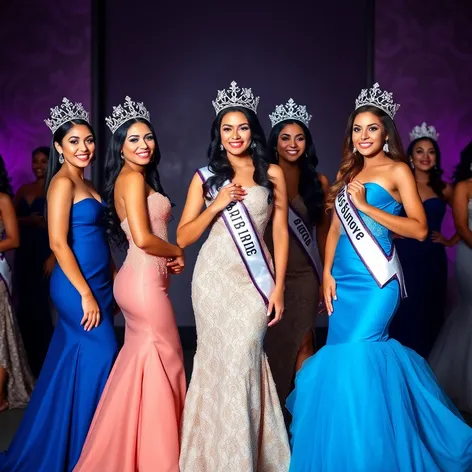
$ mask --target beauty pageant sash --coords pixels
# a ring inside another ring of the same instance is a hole
[[[322,266],[321,261],[316,244],[313,240],[312,233],[305,224],[303,219],[290,204],[288,210],[288,224],[290,230],[305,253],[314,271],[319,283],[321,283]]]
[[[274,278],[267,260],[263,251],[262,246],[248,211],[243,202],[231,202],[221,214],[224,222],[237,248],[243,262],[254,285],[267,305],[275,286]],[[196,170],[204,184],[213,174],[208,167],[204,167]],[[210,196],[214,200],[219,192],[215,189],[210,189]],[[228,185],[229,180],[222,185]]]
[[[345,186],[338,194],[335,201],[335,210],[354,249],[381,289],[392,280],[398,279],[402,299],[407,296],[402,268],[395,246],[392,243],[392,248],[389,255],[385,252],[367,226],[366,226],[352,202]]]
[[[1,278],[4,282],[7,288],[8,292],[8,293],[11,297],[12,279],[12,272],[10,267],[3,253],[0,253],[0,276]]]

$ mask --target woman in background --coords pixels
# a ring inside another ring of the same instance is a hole
[[[17,220],[11,198],[13,194],[6,168],[2,157],[0,156],[0,282],[0,412],[8,408],[23,408],[28,404],[34,385],[34,380],[29,367],[21,336],[13,313],[11,301],[11,271],[5,256],[6,251],[18,248],[19,242],[19,234]]]
[[[280,166],[284,173],[289,201],[289,253],[284,296],[285,307],[283,320],[267,332],[264,343],[271,370],[283,410],[287,428],[290,423],[290,416],[285,407],[285,401],[293,387],[293,381],[296,373],[307,358],[314,354],[316,317],[319,308],[322,268],[321,262],[324,256],[324,250],[330,219],[329,215],[325,210],[325,195],[328,191],[328,179],[317,171],[318,160],[312,136],[308,127],[311,117],[307,112],[305,106],[299,106],[291,98],[285,106],[280,104],[270,116],[272,127],[268,141],[268,149],[270,161]],[[269,224],[266,231],[266,239],[269,249],[273,255],[272,225]],[[311,237],[316,230],[316,241]]]
[[[441,153],[437,141],[438,135],[435,128],[424,123],[420,126],[416,126],[410,134],[411,142],[407,151],[420,197],[426,214],[429,233],[426,241],[419,241],[409,238],[396,238],[395,243],[403,270],[408,293],[408,297],[402,300],[390,327],[390,335],[404,345],[414,350],[423,357],[427,358],[439,333],[444,320],[447,288],[447,258],[445,248],[456,244],[459,238],[455,235],[449,240],[441,234],[441,227],[446,211],[446,206],[452,202],[452,186],[442,180]]]
[[[39,147],[32,151],[32,170],[36,178],[34,182],[22,185],[17,192],[14,199],[20,230],[20,236],[21,244],[15,254],[14,290],[17,307],[16,314],[33,374],[38,377],[48,349],[53,332],[53,324],[51,315],[49,293],[49,278],[55,263],[55,258],[50,249],[45,214],[46,200],[45,183],[50,147]]]
[[[457,232],[461,239],[457,247],[455,259],[455,278],[459,294],[458,304],[446,321],[430,355],[429,362],[440,383],[456,405],[461,411],[472,414],[472,141],[461,153],[459,162],[454,173],[454,188],[453,209],[454,221]]]

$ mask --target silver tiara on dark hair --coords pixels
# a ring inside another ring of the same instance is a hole
[[[381,90],[378,83],[375,83],[372,88],[368,89],[362,89],[362,90],[355,103],[355,109],[368,105],[374,106],[382,110],[387,114],[393,119],[396,113],[400,107],[400,105],[393,102],[393,97],[392,93],[385,91]]]
[[[123,124],[131,119],[142,118],[150,122],[150,114],[142,102],[135,102],[127,95],[124,103],[113,107],[112,115],[104,119],[111,132],[114,133]]]
[[[426,122],[423,122],[421,126],[415,126],[410,133],[410,140],[412,141],[419,138],[430,138],[437,142],[439,135],[434,126],[428,126]]]
[[[297,105],[291,97],[285,105],[277,105],[274,112],[269,115],[270,120],[273,128],[277,123],[286,120],[296,120],[301,122],[308,127],[312,116],[308,114],[306,110],[306,106],[301,105]]]
[[[49,127],[53,134],[65,123],[69,121],[73,121],[75,119],[80,119],[89,123],[89,115],[81,103],[73,103],[64,96],[61,105],[60,105],[50,109],[50,118],[44,120],[47,126]]]
[[[226,90],[218,90],[217,97],[212,103],[217,115],[222,110],[226,108],[239,106],[250,109],[256,113],[260,98],[261,97],[255,97],[250,88],[239,88],[234,80],[230,85],[230,88]]]

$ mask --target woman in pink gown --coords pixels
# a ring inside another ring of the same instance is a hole
[[[172,307],[168,297],[169,273],[179,274],[184,268],[183,249],[167,242],[167,223],[170,217],[171,205],[160,184],[157,168],[160,158],[156,137],[147,111],[141,103],[136,103],[127,98],[121,107],[114,107],[113,115],[106,121],[113,134],[107,155],[105,197],[108,205],[109,233],[113,244],[129,243],[127,257],[114,282],[115,298],[126,320],[125,342],[108,381],[96,412],[75,472],[178,472],[180,445],[180,425],[186,389],[182,349]]]

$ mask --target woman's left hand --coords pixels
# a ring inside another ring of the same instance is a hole
[[[437,231],[433,231],[431,234],[431,240],[436,243],[439,243],[447,247],[449,246],[449,242],[447,238],[439,232]]]
[[[268,327],[270,327],[278,323],[282,318],[284,310],[284,296],[283,289],[275,289],[271,296],[269,300],[269,304],[267,314],[268,319],[275,309],[275,314],[273,319],[269,322]]]
[[[167,267],[171,273],[171,274],[176,275],[177,275],[183,272],[185,265],[185,260],[183,256],[178,257],[174,258],[169,258],[167,262]]]
[[[363,184],[356,180],[354,180],[348,184],[347,189],[352,201],[356,208],[362,211],[362,208],[367,204],[366,199],[365,192],[365,188]]]

